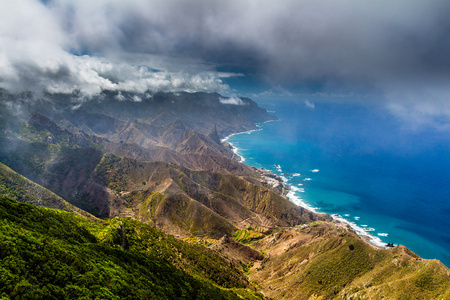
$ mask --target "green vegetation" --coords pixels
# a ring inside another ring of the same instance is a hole
[[[262,233],[255,231],[250,227],[242,230],[238,230],[233,234],[233,238],[237,241],[244,244],[250,244],[264,237]]]
[[[247,289],[243,289],[247,284],[240,273],[217,258],[200,246],[192,246],[176,240],[140,223],[125,219],[113,219],[101,224],[88,222],[84,219],[63,211],[39,208],[0,197],[0,297],[15,299],[186,299],[240,299],[236,293],[248,294],[258,300],[259,296]],[[233,287],[232,291],[224,286]],[[125,248],[124,241],[128,244]]]
[[[125,229],[129,249],[139,251],[153,256],[162,258],[168,261],[192,275],[205,278],[224,287],[230,288],[235,287],[240,288],[244,288],[248,286],[248,281],[240,272],[212,251],[200,245],[192,245],[165,234],[160,231],[142,223],[128,218],[113,218],[101,224],[90,224],[90,229],[99,239],[102,243],[111,247],[119,248],[122,242],[122,228]]]
[[[355,236],[347,236],[339,246],[337,246],[340,241],[336,239],[329,239],[325,244],[321,245],[325,251],[320,255],[320,259],[313,260],[308,266],[301,279],[308,283],[308,287],[312,293],[319,293],[329,298],[339,293],[342,289],[356,278],[369,271],[374,268],[376,264],[382,262],[385,258],[387,253],[380,251],[374,251],[369,245],[362,242]]]
[[[391,249],[377,249],[367,243],[355,234],[331,223],[321,222],[318,224],[309,226],[299,230],[294,229],[277,232],[255,243],[255,248],[271,253],[270,257],[257,268],[250,270],[250,278],[260,285],[265,284],[263,291],[269,297],[277,298],[308,299],[450,299],[450,271],[441,263],[435,260],[423,260],[402,245]]]

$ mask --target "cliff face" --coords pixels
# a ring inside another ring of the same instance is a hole
[[[37,206],[60,209],[85,217],[91,220],[96,220],[98,219],[81,209],[69,203],[58,195],[15,172],[0,162],[0,197],[7,197],[22,202],[32,204]]]
[[[78,100],[66,95],[47,95],[47,101],[42,101],[38,106],[34,105],[33,108],[54,119],[66,118],[75,126],[81,128],[87,133],[93,133],[100,135],[117,132],[119,128],[125,129],[130,121],[134,124],[140,124],[136,129],[152,130],[150,128],[160,128],[175,122],[181,122],[183,129],[206,135],[212,132],[215,127],[218,135],[222,138],[232,133],[256,129],[255,123],[276,119],[276,117],[268,114],[266,110],[261,108],[249,98],[242,98],[241,105],[225,104],[224,97],[218,94],[204,93],[160,93],[152,94],[148,93],[140,94],[124,93],[110,92],[105,92],[83,103],[78,109],[67,109],[68,105]],[[23,105],[29,109],[29,101],[24,101]],[[50,101],[51,105],[46,102]]]

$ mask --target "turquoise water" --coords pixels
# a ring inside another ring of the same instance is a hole
[[[437,258],[450,267],[450,143],[449,134],[431,128],[410,130],[381,108],[352,105],[316,104],[314,109],[308,108],[300,101],[269,101],[259,103],[279,117],[280,121],[261,124],[260,131],[235,135],[227,139],[238,149],[238,153],[245,159],[244,163],[258,168],[262,167],[285,177],[287,184],[293,187],[290,199],[299,204],[310,207],[319,212],[337,214],[363,232],[372,234],[375,243],[384,244],[389,242],[405,245],[424,258]]]

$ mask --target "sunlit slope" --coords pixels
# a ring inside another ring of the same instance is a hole
[[[114,219],[103,223],[91,222],[63,211],[40,208],[0,197],[0,283],[0,296],[22,299],[26,298],[39,299],[50,298],[67,299],[92,298],[107,299],[241,299],[237,294],[243,295],[248,299],[258,299],[262,298],[249,289],[248,281],[238,270],[203,247],[186,244],[145,225],[126,219]]]
[[[305,227],[301,226],[293,229],[280,231],[252,244],[255,248],[264,252],[267,258],[264,262],[255,264],[251,271],[251,279],[259,283],[265,295],[278,299],[290,298],[295,299],[450,299],[450,270],[437,260],[424,260],[403,246],[399,246],[384,250],[374,248],[355,234],[343,228],[332,223],[313,223]]]

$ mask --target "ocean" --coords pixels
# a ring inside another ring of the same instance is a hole
[[[438,259],[450,267],[450,134],[433,128],[410,128],[382,108],[372,105],[318,103],[305,105],[304,101],[260,101],[259,105],[272,112],[281,120],[260,124],[260,130],[231,136],[227,140],[233,145],[245,164],[259,168],[261,167],[281,176],[292,189],[289,195],[291,201],[319,212],[327,213],[347,222],[362,234],[370,235],[373,243],[383,245],[387,243],[403,244],[425,259]]]

